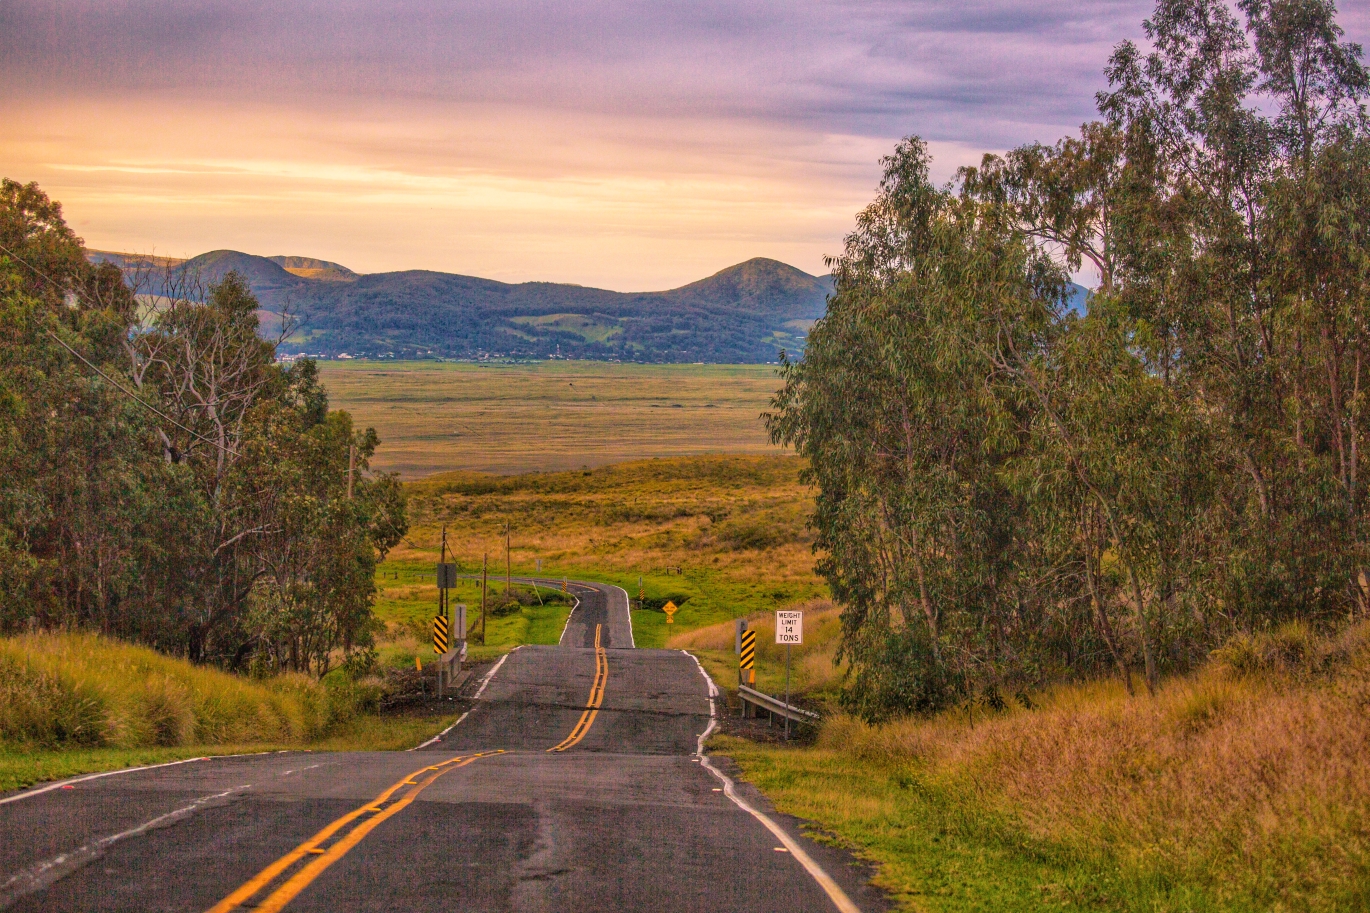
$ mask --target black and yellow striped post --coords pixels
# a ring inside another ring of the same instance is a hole
[[[435,653],[442,655],[448,652],[449,646],[449,630],[447,616],[444,614],[435,616],[433,620],[433,646]]]
[[[739,657],[739,670],[748,672],[748,684],[755,684],[754,664],[756,649],[756,630],[746,630],[741,633],[741,647]]]

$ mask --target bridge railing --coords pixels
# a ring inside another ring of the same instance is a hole
[[[799,723],[817,725],[821,719],[818,714],[786,703],[782,700],[741,684],[738,689],[739,698],[742,702],[743,717],[756,717],[762,709],[767,711],[773,718],[777,716]]]

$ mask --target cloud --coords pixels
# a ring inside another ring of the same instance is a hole
[[[252,5],[235,2],[27,2],[0,6],[0,70],[7,85],[33,99],[78,92],[107,98],[170,91],[185,99],[271,103],[290,97],[304,104],[326,104],[342,99],[399,98],[408,104],[493,103],[626,116],[673,116],[768,120],[836,133],[893,136],[924,126],[931,139],[1011,144],[1027,125],[1059,127],[1087,116],[1106,52],[1119,38],[1136,35],[1148,5],[1131,0],[1081,5],[1007,2],[921,3],[784,2],[663,4],[635,2],[291,3]]]
[[[39,179],[100,244],[239,247],[352,260],[360,270],[416,266],[476,270],[508,278],[557,278],[627,287],[660,287],[762,252],[817,272],[874,190],[880,159],[900,136],[916,132],[932,142],[938,178],[987,151],[1058,137],[1091,117],[1104,63],[1116,41],[1138,37],[1151,3],[1120,0],[1094,2],[763,0],[756,2],[435,2],[214,2],[203,0],[10,0],[0,4],[1,158],[12,177]],[[1341,18],[1352,38],[1365,34],[1367,14],[1358,10]]]

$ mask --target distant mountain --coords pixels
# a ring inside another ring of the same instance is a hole
[[[831,277],[815,277],[780,262],[762,258],[750,260],[683,287],[659,292],[624,293],[566,284],[536,282],[513,284],[454,274],[418,270],[361,275],[331,261],[289,256],[264,257],[220,249],[183,261],[162,260],[156,265],[176,276],[195,275],[204,286],[219,281],[232,270],[243,276],[263,306],[264,329],[277,328],[282,314],[291,314],[297,328],[279,349],[284,354],[411,358],[558,357],[623,361],[744,363],[775,361],[780,351],[801,352],[809,327],[823,314],[832,286]],[[90,259],[146,269],[150,260],[136,255],[89,250]],[[168,288],[144,285],[144,290],[162,295]]]
[[[90,249],[86,249],[85,253],[89,261],[96,264],[109,262],[123,269],[146,268],[162,268],[179,265],[185,262],[184,258],[175,258],[152,255],[133,254]]]
[[[230,250],[216,250],[188,259],[181,267],[182,271],[191,274],[198,274],[207,284],[220,282],[230,271],[235,271],[243,277],[262,303],[307,288],[308,280],[295,276],[271,259]]]
[[[660,292],[624,293],[567,284],[536,282],[513,284],[455,274],[417,270],[363,275],[335,262],[295,256],[262,257],[224,249],[185,260],[90,250],[89,258],[131,268],[186,271],[210,285],[234,270],[244,277],[262,304],[264,331],[275,331],[283,313],[291,314],[297,329],[280,347],[282,354],[410,358],[558,357],[622,361],[739,363],[775,361],[781,349],[793,354],[803,351],[809,329],[825,313],[832,277],[816,277],[775,260],[757,257],[685,286]],[[1083,314],[1091,292],[1072,282],[1066,306]]]
[[[490,356],[565,357],[662,362],[763,362],[776,360],[779,350],[800,351],[809,324],[823,314],[831,280],[818,278],[776,261],[754,259],[682,288],[662,292],[624,293],[557,283],[509,283],[423,270],[366,275],[348,283],[315,284],[289,295],[263,296],[276,309],[292,306],[302,319],[300,332],[286,344],[310,353],[408,357],[425,355],[464,358]]]
[[[1078,314],[1083,315],[1086,311],[1089,299],[1092,295],[1091,291],[1078,283],[1070,282],[1068,291],[1067,300],[1069,309]]]

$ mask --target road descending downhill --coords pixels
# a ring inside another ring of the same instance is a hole
[[[579,600],[558,646],[520,646],[468,688],[478,697],[457,724],[416,751],[390,753],[281,753],[208,759],[79,778],[0,798],[0,909],[52,913],[183,911],[328,911],[596,911],[854,911],[886,908],[845,854],[805,839],[746,785],[736,785],[701,751],[716,712],[716,691],[692,656],[679,651],[634,649],[627,595],[617,587],[577,582],[570,587]]]

